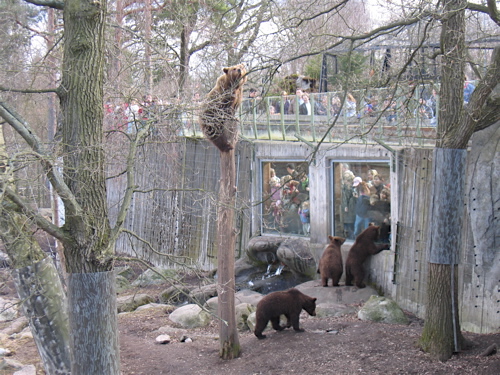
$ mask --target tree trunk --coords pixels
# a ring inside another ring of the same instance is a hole
[[[106,10],[105,2],[69,0],[65,2],[64,14],[65,30],[65,43],[61,86],[58,92],[61,102],[63,147],[64,179],[73,197],[60,195],[65,207],[66,221],[64,226],[69,234],[64,242],[67,272],[83,273],[108,271],[111,266],[110,259],[113,249],[109,242],[110,228],[108,217],[103,145],[103,77],[104,55],[104,22]]]
[[[68,297],[72,358],[72,374],[119,374],[119,361],[114,276],[112,269],[112,257],[115,245],[110,239],[111,233],[108,215],[103,144],[103,125],[104,33],[106,2],[97,2],[93,0],[66,0],[64,8],[65,42],[61,86],[58,92],[61,102],[64,167],[64,180],[72,194],[60,195],[65,207],[66,221],[63,227],[68,235],[63,241],[68,279]]]
[[[429,281],[427,291],[426,318],[420,344],[423,350],[430,353],[436,359],[442,361],[448,360],[454,352],[458,351],[463,344],[463,338],[460,332],[460,326],[458,323],[458,306],[457,302],[458,294],[456,286],[458,281],[457,274],[457,266],[452,266],[445,264],[439,264],[431,263],[429,266]],[[453,299],[451,294],[453,289]]]
[[[74,274],[69,274],[68,281],[68,294],[70,325],[72,339],[71,343],[72,355],[72,365],[71,374],[77,375],[82,374],[99,374],[120,375],[119,360],[119,353],[116,306],[115,276],[113,271],[108,272]]]
[[[447,361],[454,352],[458,352],[464,341],[460,331],[458,308],[458,291],[456,266],[461,245],[460,236],[462,232],[466,165],[466,149],[435,148],[433,164],[432,200],[428,218],[429,232],[429,270],[425,322],[420,344],[423,350],[427,351],[435,358],[441,361]],[[449,0],[444,3],[444,12],[441,39],[441,46],[443,57],[437,147],[443,147],[446,139],[460,123],[463,112],[463,95],[465,44],[465,0]]]
[[[227,152],[220,152],[221,177],[219,195],[218,222],[217,236],[218,250],[218,300],[219,316],[221,320],[219,328],[220,344],[220,357],[224,359],[232,359],[238,357],[240,352],[240,347],[236,324],[235,311],[235,241],[236,235],[234,225],[234,211],[236,187],[235,155],[234,149]]]
[[[66,297],[57,271],[51,259],[47,258],[30,266],[13,270],[13,277],[20,300],[23,313],[27,319],[45,369],[47,374],[70,374],[71,364],[69,341],[69,330]]]

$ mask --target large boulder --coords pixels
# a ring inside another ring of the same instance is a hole
[[[117,298],[117,307],[118,313],[125,312],[130,312],[136,310],[140,306],[148,304],[154,302],[155,300],[154,298],[146,294],[133,294],[135,295],[122,296]]]
[[[237,328],[241,331],[245,331],[249,329],[247,322],[248,317],[252,312],[256,311],[256,306],[252,304],[248,303],[242,303],[235,306],[235,311]]]
[[[199,306],[195,304],[190,304],[178,308],[169,315],[169,319],[173,322],[180,325],[181,327],[190,329],[193,328],[206,326],[210,321],[210,315]]]
[[[299,238],[289,238],[281,243],[277,251],[277,254],[279,261],[289,268],[298,278],[304,280],[309,279],[314,279],[316,276],[317,267],[314,255],[310,245],[310,241]]]
[[[275,263],[278,259],[276,254],[279,246],[280,246],[284,239],[280,237],[273,237],[259,236],[251,239],[248,244],[246,251],[250,261],[258,265],[263,265],[267,266],[269,264]]]
[[[132,284],[135,287],[144,287],[152,285],[160,285],[168,282],[174,279],[177,274],[177,271],[170,269],[165,269],[156,267],[156,268],[148,269],[139,276]]]
[[[240,304],[247,303],[256,306],[258,302],[262,299],[263,295],[257,292],[247,289],[245,289],[240,291],[235,294],[235,306]],[[204,307],[209,310],[213,312],[218,312],[218,297],[212,297],[205,303]]]
[[[166,304],[175,304],[173,305],[181,304],[185,302],[189,301],[189,295],[191,291],[194,287],[186,285],[181,285],[177,284],[171,286],[164,290],[159,294],[159,302]]]
[[[358,318],[365,321],[371,321],[395,324],[408,324],[408,319],[402,310],[397,304],[396,302],[388,298],[374,295],[368,300],[358,313]]]

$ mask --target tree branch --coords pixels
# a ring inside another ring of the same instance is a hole
[[[64,1],[52,0],[24,0],[25,2],[38,6],[44,6],[56,9],[63,10],[64,8]]]
[[[467,9],[474,11],[483,13],[488,14],[493,21],[498,25],[500,25],[500,13],[497,7],[496,2],[495,0],[487,0],[487,6],[482,5],[474,3],[467,3]]]
[[[21,136],[34,152],[41,164],[50,182],[63,201],[68,214],[78,216],[83,212],[81,207],[68,187],[63,180],[63,178],[54,162],[50,160],[49,154],[44,148],[42,142],[24,119],[18,114],[6,103],[0,99],[0,116]]]

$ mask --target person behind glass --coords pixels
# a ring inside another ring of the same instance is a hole
[[[314,110],[315,115],[326,115],[327,113],[327,103],[328,99],[326,95],[321,95],[315,103]]]
[[[302,225],[302,233],[306,236],[310,234],[310,206],[309,201],[305,201],[303,202],[302,202],[299,209],[298,208],[298,212]]]
[[[356,215],[354,227],[354,236],[357,237],[363,230],[367,228],[369,224],[368,211],[370,207],[370,190],[368,186],[359,176],[354,179],[353,186],[357,189],[358,196],[355,207],[355,211]]]
[[[384,181],[382,177],[379,175],[377,174],[373,176],[372,185],[371,183],[370,189],[371,193],[377,195],[377,197],[381,197],[380,196],[381,191],[384,189]]]
[[[390,194],[390,189],[386,188],[383,188],[380,193],[380,198],[375,205],[375,209],[379,212],[382,219],[380,226],[381,226],[379,240],[382,242],[390,242],[391,228],[391,217]]]
[[[287,163],[286,165],[286,169],[288,173],[294,181],[295,180],[299,181],[299,171],[298,173],[295,169],[295,164],[291,163]]]
[[[372,187],[374,177],[379,174],[378,173],[377,170],[373,169],[369,170],[368,169],[366,182],[370,188],[371,185]]]
[[[302,96],[303,102],[299,107],[299,114],[302,115],[311,115],[312,113],[311,103],[310,103],[308,94],[303,94]]]
[[[354,194],[353,185],[354,175],[349,169],[343,172],[341,195],[341,205],[340,218],[344,228],[344,237],[348,239],[354,239],[355,208],[356,202],[356,198]]]

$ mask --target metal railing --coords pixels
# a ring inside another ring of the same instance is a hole
[[[412,86],[405,90],[377,89],[353,91],[351,95],[356,101],[349,101],[343,92],[334,92],[309,94],[310,110],[306,115],[295,95],[245,99],[240,108],[240,130],[242,137],[251,140],[280,140],[320,142],[374,143],[380,141],[392,144],[417,144],[422,145],[435,143],[439,99],[436,94],[438,88],[430,86]]]

